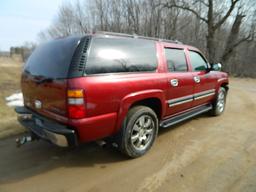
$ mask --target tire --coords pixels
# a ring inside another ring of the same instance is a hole
[[[213,103],[213,108],[211,112],[211,115],[215,116],[219,116],[220,115],[224,112],[226,104],[226,101],[227,91],[224,87],[220,87],[218,91],[217,97],[216,98],[214,102]]]
[[[121,152],[128,156],[132,158],[136,158],[141,156],[145,154],[150,149],[154,142],[157,136],[158,132],[158,120],[157,116],[154,111],[150,108],[145,106],[136,106],[129,110],[129,111],[124,121],[121,129],[117,139],[118,141],[117,143],[119,148]]]

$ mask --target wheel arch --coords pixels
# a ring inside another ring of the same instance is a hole
[[[115,130],[118,131],[120,128],[128,112],[131,108],[135,106],[142,105],[149,107],[154,111],[155,111],[159,119],[161,119],[165,113],[165,109],[164,105],[165,101],[165,97],[163,91],[161,90],[145,90],[147,91],[142,91],[134,93],[132,93],[123,98],[120,104],[117,121],[116,128]]]
[[[141,100],[139,100],[135,102],[130,106],[128,111],[132,108],[136,106],[139,106],[140,105],[148,107],[152,109],[156,114],[159,119],[162,117],[162,111],[163,105],[162,107],[161,101],[160,99],[155,97],[150,97],[152,98],[148,98]]]
[[[229,89],[229,83],[228,82],[224,82],[220,84],[220,87],[224,87],[226,90],[227,92]]]

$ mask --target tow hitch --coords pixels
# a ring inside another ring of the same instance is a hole
[[[37,139],[37,138],[32,132],[30,135],[26,135],[19,138],[16,138],[16,147],[18,147],[18,148],[27,143],[27,142],[31,142]]]

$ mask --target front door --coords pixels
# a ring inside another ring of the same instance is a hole
[[[207,62],[203,56],[198,52],[190,50],[189,53],[189,57],[190,63],[192,67],[192,72],[194,83],[194,96],[193,107],[208,103],[214,99],[215,95],[215,88],[217,79],[213,72],[207,70],[209,66]]]
[[[188,109],[192,107],[193,99],[193,92],[194,82],[192,74],[189,71],[188,64],[186,58],[184,49],[180,49],[169,47],[165,47],[164,49],[165,55],[165,59],[168,70],[167,77],[168,81],[167,90],[167,106],[166,115],[169,116],[173,115]]]

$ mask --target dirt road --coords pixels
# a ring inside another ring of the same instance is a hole
[[[94,144],[88,144],[72,150],[58,148],[42,141],[32,143],[17,149],[14,144],[14,138],[10,138],[0,141],[0,192],[15,191],[25,191],[60,192],[69,191],[73,192],[120,191],[147,191],[204,192],[239,191],[243,192],[256,191],[256,80],[232,79],[228,99],[227,108],[224,115],[219,117],[210,117],[203,115],[171,128],[160,131],[157,141],[149,153],[140,159],[128,160],[113,149],[103,149]]]

